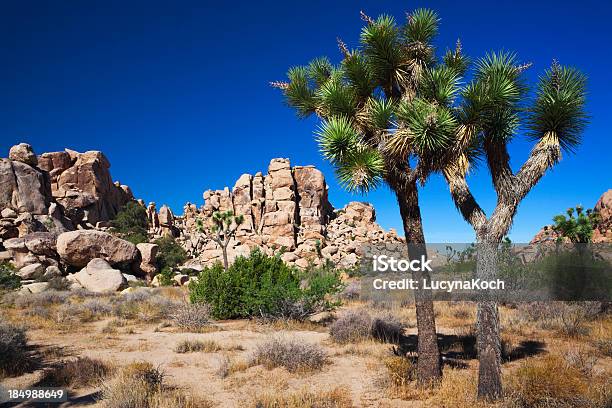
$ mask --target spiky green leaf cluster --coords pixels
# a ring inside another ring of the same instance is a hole
[[[420,97],[432,101],[444,106],[450,106],[453,102],[460,90],[459,85],[459,81],[460,77],[457,71],[445,65],[440,65],[431,69],[422,77],[420,89]]]
[[[405,36],[409,42],[430,43],[434,38],[438,32],[439,18],[436,12],[430,9],[421,8],[414,11],[408,18],[408,23],[405,27]]]
[[[548,134],[554,134],[562,148],[568,151],[573,151],[580,142],[582,133],[587,123],[588,117],[585,111],[586,77],[576,69],[553,64],[552,68],[546,71],[539,81],[536,100],[534,106],[530,109],[528,119],[528,126],[531,138],[537,140]]]
[[[465,88],[463,95],[465,102],[464,109],[465,119],[478,124],[485,137],[505,141],[509,141],[518,128],[521,108],[520,103],[526,90],[521,77],[521,72],[517,67],[515,54],[503,52],[496,53],[494,52],[477,61],[473,81]]]
[[[397,114],[398,120],[402,121],[410,131],[408,138],[413,149],[419,154],[429,154],[444,150],[450,146],[454,136],[457,124],[454,116],[450,110],[443,106],[433,104],[426,100],[420,98],[416,98],[410,103],[402,103],[399,108]]]
[[[305,117],[315,112],[316,105],[314,92],[309,85],[308,74],[308,69],[305,67],[294,67],[288,70],[288,74],[289,82],[285,94],[288,104],[296,109],[297,112],[300,117]]]
[[[347,117],[351,117],[355,115],[357,108],[357,98],[352,87],[344,80],[343,72],[340,70],[333,70],[330,74],[329,78],[319,87],[316,93],[316,99],[322,116],[326,117],[342,115]]]
[[[342,116],[334,116],[323,122],[318,132],[318,140],[321,152],[326,159],[333,163],[336,168],[338,176],[341,182],[348,190],[353,191],[367,192],[380,184],[384,173],[384,162],[379,152],[375,149],[365,144],[350,120]]]
[[[405,73],[402,67],[404,59],[402,53],[402,48],[399,35],[399,30],[393,17],[386,15],[382,15],[372,24],[368,25],[362,29],[361,37],[362,51],[377,82],[385,89],[390,90],[398,80],[401,80]]]

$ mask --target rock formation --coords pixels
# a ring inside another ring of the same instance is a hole
[[[230,262],[237,256],[246,255],[257,246],[270,255],[283,250],[282,260],[304,268],[310,263],[319,264],[327,259],[346,267],[354,266],[358,262],[360,245],[367,242],[397,242],[401,240],[394,231],[385,232],[375,221],[375,212],[371,205],[354,201],[341,210],[334,210],[328,199],[328,187],[322,173],[312,166],[291,166],[288,159],[273,159],[268,168],[268,174],[257,173],[253,175],[245,174],[239,177],[232,189],[204,191],[204,205],[198,209],[194,204],[186,203],[182,217],[177,217],[168,225],[179,232],[179,240],[189,253],[205,265],[209,265],[221,259],[221,250],[209,237],[198,231],[197,220],[205,224],[210,224],[213,212],[231,210],[236,214],[244,216],[244,221],[238,228],[235,239],[231,242],[228,251]],[[149,219],[155,219],[156,215],[150,212]],[[159,225],[163,225],[160,209]],[[154,205],[148,208],[154,210]]]
[[[108,159],[99,151],[78,152],[71,150],[36,155],[30,145],[22,143],[11,148],[7,159],[0,159],[0,261],[10,260],[28,291],[42,291],[47,287],[33,280],[49,280],[76,270],[80,271],[69,276],[74,286],[96,291],[118,290],[126,285],[126,278],[136,279],[131,273],[152,281],[158,271],[156,244],[144,243],[137,246],[111,234],[110,223],[122,206],[134,199],[129,187],[112,181]],[[163,236],[175,237],[193,257],[183,267],[197,270],[222,259],[222,249],[199,228],[201,224],[210,225],[214,212],[230,210],[245,217],[227,248],[230,262],[240,255],[247,255],[256,247],[271,255],[280,253],[284,261],[302,268],[328,260],[345,267],[354,267],[360,256],[361,243],[401,242],[394,231],[385,232],[376,222],[374,210],[369,204],[354,202],[339,210],[334,210],[328,199],[326,182],[322,172],[311,166],[291,166],[289,159],[272,159],[266,173],[243,174],[231,188],[204,192],[204,205],[199,208],[188,202],[182,216],[176,216],[168,206],[157,207],[152,201],[146,208],[150,241]],[[175,280],[181,284],[188,279],[185,275]]]
[[[133,199],[132,193],[128,186],[122,185],[118,182],[113,182],[109,170],[110,164],[102,152],[96,151],[91,151],[80,153],[68,149],[63,152],[55,152],[42,154],[38,159],[39,167],[50,175],[51,191],[53,198],[63,206],[73,223],[93,228],[98,221],[105,221],[113,219],[122,206]]]

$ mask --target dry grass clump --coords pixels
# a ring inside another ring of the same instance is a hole
[[[35,294],[20,294],[14,298],[13,297],[14,306],[21,309],[38,306],[39,307],[47,307],[56,304],[64,303],[67,299],[69,295],[69,292],[51,290]]]
[[[177,353],[200,352],[204,352],[208,353],[215,352],[222,350],[222,347],[216,342],[212,340],[201,341],[199,340],[190,340],[186,339],[177,344],[174,350]]]
[[[121,327],[125,327],[127,324],[127,322],[123,320],[119,319],[112,319],[102,328],[101,332],[104,334],[115,334],[117,333],[117,329]]]
[[[349,310],[336,320],[330,327],[330,337],[336,342],[341,344],[358,342],[369,338],[371,334],[372,318],[368,312],[362,309],[356,310]]]
[[[518,317],[524,321],[536,323],[536,326],[545,330],[555,330],[565,336],[572,338],[588,335],[590,330],[585,324],[597,318],[601,314],[602,308],[601,302],[564,302],[557,301],[553,302],[536,302],[529,304],[521,304],[518,308]]]
[[[178,327],[186,331],[197,332],[201,331],[210,325],[209,307],[204,304],[184,304],[176,308],[171,316],[173,323]]]
[[[80,357],[75,360],[65,361],[58,363],[56,367],[45,371],[41,379],[37,385],[48,387],[66,387],[79,388],[89,386],[94,386],[100,383],[102,379],[112,372],[113,368],[106,363],[100,360],[87,357]]]
[[[298,392],[287,394],[264,394],[257,397],[252,401],[251,406],[255,408],[351,408],[354,406],[348,390],[343,387],[338,387],[331,390],[325,391],[310,391],[305,389]]]
[[[140,288],[132,292],[121,296],[114,299],[113,310],[114,315],[121,318],[131,320],[136,320],[147,323],[156,322],[172,314],[176,308],[180,307],[183,303],[175,301],[153,293],[145,288]]]
[[[416,379],[416,365],[412,361],[405,357],[399,356],[393,356],[385,359],[384,362],[386,369],[387,367],[388,378],[391,384],[401,387]]]
[[[492,406],[477,399],[476,391],[477,389],[477,373],[464,370],[448,368],[444,370],[443,377],[439,386],[425,397],[429,397],[425,406],[434,408],[488,408]]]
[[[123,368],[116,377],[102,384],[102,405],[108,408],[206,408],[214,406],[208,401],[196,398],[178,390],[169,387],[164,384],[164,373],[149,362],[134,362]]]
[[[336,342],[341,344],[352,343],[362,341],[369,339],[375,339],[384,342],[398,343],[403,333],[406,325],[389,312],[373,317],[370,313],[363,309],[347,311],[330,326],[330,337]]]
[[[569,350],[564,356],[565,361],[567,365],[576,369],[581,372],[583,376],[589,378],[593,376],[593,370],[597,362],[597,357],[592,355],[584,349],[579,349],[577,350]]]
[[[21,374],[29,369],[32,363],[27,350],[27,338],[25,330],[18,326],[0,321],[0,378],[7,376],[12,376]]]
[[[451,315],[456,319],[465,320],[472,319],[474,314],[473,311],[473,306],[472,308],[468,307],[468,305],[462,303],[454,305],[451,309]]]
[[[569,365],[556,355],[548,355],[541,358],[526,360],[511,377],[509,383],[509,392],[512,399],[521,407],[543,408],[550,407],[587,407],[591,404],[587,397],[589,387],[584,379],[584,375],[576,368]]]
[[[319,345],[308,343],[294,339],[290,339],[281,337],[272,337],[258,345],[251,359],[250,365],[263,365],[269,369],[277,367],[283,367],[292,372],[299,371],[307,371],[320,369],[327,361],[327,354]]]
[[[599,353],[606,357],[612,357],[612,339],[609,339],[606,338],[602,339],[598,339],[593,342],[593,347],[597,349]]]

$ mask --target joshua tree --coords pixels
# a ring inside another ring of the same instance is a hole
[[[598,220],[598,215],[590,209],[588,209],[584,212],[583,207],[579,205],[575,209],[576,216],[574,216],[574,208],[570,208],[566,211],[567,217],[562,214],[558,215],[553,218],[554,224],[551,229],[560,234],[559,239],[567,238],[573,243],[590,243],[593,235],[593,230]]]
[[[212,225],[208,229],[200,219],[196,220],[196,227],[198,231],[206,234],[222,248],[223,258],[224,269],[227,270],[229,265],[228,264],[227,247],[230,241],[235,235],[238,227],[244,221],[244,217],[241,215],[234,215],[233,211],[229,210],[224,212],[218,211],[214,212],[212,216]]]
[[[340,181],[350,190],[366,192],[385,182],[395,194],[400,210],[409,256],[414,259],[425,253],[424,239],[418,195],[417,182],[423,183],[433,171],[439,170],[446,148],[453,144],[455,119],[452,111],[447,108],[453,98],[453,88],[466,65],[458,43],[457,50],[447,52],[443,63],[437,65],[432,40],[436,36],[439,18],[432,10],[420,9],[407,16],[405,23],[398,25],[392,17],[384,15],[374,20],[362,12],[361,16],[366,24],[361,33],[359,49],[351,50],[338,38],[338,45],[343,57],[339,65],[334,65],[326,58],[315,59],[309,65],[291,68],[288,72],[289,82],[273,82],[272,85],[282,90],[289,105],[295,108],[300,118],[315,114],[323,121],[317,134],[323,156],[335,166]],[[430,384],[441,376],[440,357],[437,341],[433,305],[430,292],[416,291],[416,304],[418,336],[417,378],[420,384]],[[428,273],[416,272],[414,278],[420,280],[429,279]],[[443,88],[436,87],[440,81]]]
[[[490,279],[495,275],[496,263],[496,249],[510,229],[519,204],[549,169],[559,162],[562,150],[571,152],[580,142],[582,133],[587,123],[587,116],[584,110],[585,100],[585,76],[575,69],[561,66],[556,62],[540,77],[534,98],[529,98],[527,86],[521,75],[531,64],[518,65],[513,54],[493,53],[478,61],[475,68],[473,79],[461,92],[462,98],[455,109],[457,136],[453,154],[443,169],[454,202],[464,218],[474,229],[478,244],[478,259],[477,274],[479,278]],[[501,371],[501,350],[499,332],[499,317],[496,302],[486,299],[478,304],[478,336],[479,374],[478,393],[480,397],[496,398],[502,395]],[[487,216],[473,196],[466,181],[467,167],[470,155],[483,156],[487,163],[497,197],[497,204],[491,215]],[[511,168],[508,144],[516,134],[522,123],[527,137],[535,143],[528,158],[516,172]]]
[[[528,89],[521,75],[531,64],[518,65],[513,54],[492,53],[476,62],[472,81],[463,87],[458,85],[470,62],[462,53],[459,41],[454,51],[447,51],[441,61],[436,60],[431,41],[436,34],[438,19],[433,11],[420,9],[409,15],[406,23],[399,27],[391,16],[383,16],[375,20],[361,13],[367,24],[361,32],[361,49],[350,51],[340,39],[339,46],[344,58],[339,66],[334,66],[325,58],[316,59],[306,67],[295,67],[288,71],[289,82],[276,82],[271,85],[282,89],[288,102],[303,117],[314,113],[322,119],[319,141],[323,155],[335,165],[340,179],[350,189],[368,191],[384,181],[395,194],[400,208],[407,243],[424,243],[416,182],[424,183],[432,172],[441,172],[447,180],[453,200],[464,218],[473,226],[479,246],[477,269],[478,277],[488,279],[495,274],[497,247],[509,230],[518,205],[549,168],[553,167],[561,158],[561,150],[573,151],[587,122],[584,110],[585,78],[576,69],[562,67],[556,63],[540,78],[534,100],[527,103]],[[495,301],[485,300],[478,304],[479,397],[494,398],[501,396],[501,353],[498,310]],[[417,310],[419,337],[419,380],[423,382],[440,375],[432,303],[425,292],[418,291]],[[495,210],[488,218],[472,194],[465,178],[468,171],[481,156],[486,159],[498,199]],[[530,156],[516,173],[512,170],[507,146],[519,128],[521,121],[525,122],[528,137],[536,142]],[[414,245],[409,245],[409,256],[415,255]]]

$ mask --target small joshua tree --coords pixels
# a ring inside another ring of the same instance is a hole
[[[566,212],[568,217],[562,214],[558,215],[553,218],[554,224],[551,228],[560,235],[559,239],[567,238],[573,243],[587,243],[591,242],[594,227],[597,224],[598,218],[597,214],[590,209],[584,211],[582,206],[578,205],[575,209],[570,207]],[[575,211],[576,216],[573,215]]]
[[[235,235],[239,225],[243,223],[244,219],[243,215],[234,215],[233,211],[229,210],[224,212],[220,211],[214,212],[212,216],[212,225],[208,229],[200,219],[197,220],[197,230],[208,235],[208,236],[222,248],[223,258],[224,269],[227,270],[229,265],[228,264],[227,247],[230,241]]]

